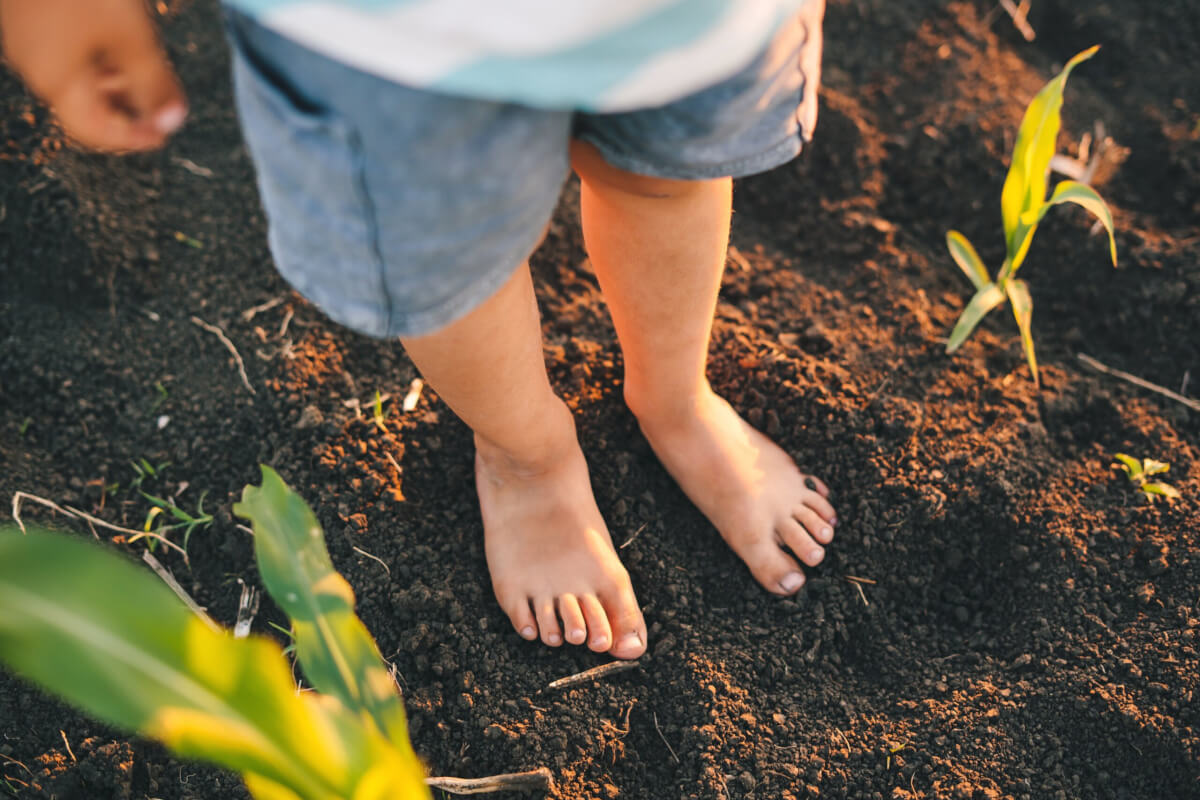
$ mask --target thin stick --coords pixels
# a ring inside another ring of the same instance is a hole
[[[1182,404],[1195,411],[1200,411],[1200,401],[1185,397],[1164,387],[1145,380],[1126,372],[1108,366],[1083,353],[1077,353],[1077,358],[1085,364],[1096,370],[1159,394]]]
[[[475,779],[451,777],[430,777],[425,779],[426,785],[454,794],[471,794],[497,792],[497,791],[550,792],[553,786],[552,774],[549,769],[543,767],[532,771],[505,774]]]
[[[844,576],[846,580],[851,582],[860,583],[871,585],[876,585],[877,582],[873,579],[863,578],[851,575]]]
[[[386,562],[385,562],[380,558],[354,545],[352,549],[360,554],[377,562],[382,565],[389,576],[390,576],[390,569]]]
[[[73,752],[68,739],[65,733],[65,730],[60,730],[60,734],[64,743],[65,747],[73,762],[77,762],[78,760]]]
[[[640,666],[638,661],[613,661],[587,670],[555,680],[548,684],[549,689],[559,689],[582,683],[600,679],[609,675],[629,670]]]
[[[858,591],[859,594],[865,606],[869,607],[869,603],[867,599],[861,583],[853,582],[852,583]]]
[[[1013,0],[1000,0],[1001,7],[1008,13],[1012,20],[1014,25],[1026,40],[1032,42],[1037,35],[1029,23],[1026,17],[1030,5],[1029,0],[1022,0],[1019,7],[1011,1]]]
[[[402,474],[403,471],[400,465],[393,455],[389,452],[385,451],[385,456],[397,471]]]
[[[208,178],[214,177],[214,173],[211,169],[199,165],[189,159],[181,157],[173,156],[172,162],[182,167],[191,173],[198,176]]]
[[[207,323],[195,316],[190,316],[191,321],[198,326],[216,335],[229,352],[233,355],[243,384],[252,395],[257,394],[248,378],[243,360],[235,346],[220,327]]]
[[[680,763],[680,760],[662,732],[658,722],[656,713],[652,713],[652,718],[656,731],[676,763]]]
[[[152,538],[183,555],[185,563],[189,563],[187,553],[183,548],[166,538],[154,532],[139,531],[112,524],[70,506],[61,506],[47,499],[25,492],[19,491],[14,494],[12,502],[12,516],[23,533],[27,532],[20,516],[20,502],[25,499],[30,500],[50,508],[72,518],[82,519],[94,525],[123,534],[130,536],[130,544],[141,538]]]
[[[247,322],[251,321],[258,313],[262,313],[275,307],[283,302],[283,297],[275,297],[263,303],[246,310],[241,313],[242,319]]]
[[[633,534],[629,539],[618,547],[618,549],[623,549],[630,545],[641,533],[647,526],[648,523],[643,523]]]
[[[143,552],[143,560],[183,602],[186,606],[212,630],[219,633],[223,632],[221,628],[194,600],[183,588],[169,571],[147,550]]]
[[[293,318],[294,314],[293,309],[289,307],[286,312],[280,326],[279,333],[279,337],[282,338],[286,335],[288,328]]]

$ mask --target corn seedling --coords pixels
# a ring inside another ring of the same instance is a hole
[[[1118,469],[1124,472],[1135,488],[1142,492],[1149,502],[1154,502],[1160,497],[1164,497],[1170,500],[1178,499],[1181,495],[1177,489],[1170,485],[1163,482],[1149,480],[1152,476],[1165,473],[1170,469],[1170,464],[1145,457],[1141,462],[1125,453],[1115,453],[1114,457],[1117,463],[1111,465],[1113,469]]]
[[[380,800],[429,798],[421,766],[410,745],[401,697],[376,645],[354,612],[354,595],[348,583],[333,569],[318,522],[309,507],[269,468],[264,466],[262,487],[247,486],[234,512],[252,521],[260,576],[275,601],[290,617],[296,656],[314,692],[298,692],[283,652],[275,641],[255,635],[240,639],[208,627],[160,581],[112,551],[80,538],[34,530],[23,536],[14,529],[0,530],[0,659],[21,674],[112,725],[158,739],[182,757],[209,760],[240,771],[252,795],[260,800]]]
[[[1006,255],[994,281],[971,243],[955,229],[947,233],[947,245],[952,258],[977,290],[958,319],[947,342],[947,352],[954,352],[991,310],[1008,300],[1019,330],[1023,349],[1036,385],[1040,385],[1031,325],[1033,304],[1027,283],[1014,277],[1028,252],[1038,225],[1050,208],[1063,203],[1075,203],[1095,215],[1107,230],[1111,259],[1115,267],[1117,259],[1112,217],[1108,207],[1096,191],[1086,184],[1068,180],[1061,181],[1047,200],[1049,165],[1054,154],[1061,121],[1062,95],[1068,75],[1075,66],[1091,57],[1099,48],[1095,46],[1075,55],[1055,77],[1040,90],[1026,110],[1018,132],[1009,170],[1002,190],[1001,205]]]

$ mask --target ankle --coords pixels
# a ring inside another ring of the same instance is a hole
[[[488,438],[476,432],[474,437],[478,459],[488,468],[518,475],[539,475],[551,470],[579,447],[573,415],[563,402],[557,398],[544,413],[527,426],[523,435],[515,436],[512,431],[507,431],[503,441]]]
[[[696,418],[703,403],[712,396],[712,391],[706,380],[690,391],[650,389],[633,384],[627,380],[624,389],[624,397],[627,406],[643,428],[668,429],[681,426]]]

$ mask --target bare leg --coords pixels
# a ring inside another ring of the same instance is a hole
[[[636,658],[645,651],[646,631],[627,573],[620,563],[592,493],[586,463],[578,443],[571,414],[552,389],[545,370],[538,313],[527,266],[522,266],[499,292],[466,317],[433,334],[404,340],[405,349],[433,388],[474,431],[476,444],[476,478],[485,531],[485,549],[497,599],[520,635],[556,646],[565,640],[622,658]]]
[[[574,141],[571,161],[582,182],[581,200],[585,240],[621,342],[625,363],[625,396],[651,446],[684,491],[696,503],[765,588],[777,594],[792,594],[804,584],[803,571],[783,546],[808,566],[820,564],[837,522],[824,483],[801,474],[789,455],[743,420],[710,388],[705,372],[711,326],[725,258],[731,209],[730,179],[691,182],[656,179],[624,172],[606,163],[593,146]]]

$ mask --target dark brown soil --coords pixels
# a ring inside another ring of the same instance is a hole
[[[737,407],[836,488],[841,538],[801,596],[781,601],[764,593],[658,465],[620,399],[621,355],[582,249],[571,189],[535,262],[551,377],[576,411],[595,487],[651,624],[650,652],[637,670],[556,695],[546,683],[604,660],[584,651],[523,643],[491,599],[473,490],[469,432],[429,390],[413,413],[388,415],[386,433],[344,401],[405,392],[415,372],[399,347],[346,333],[288,290],[271,268],[252,176],[231,106],[225,50],[214,3],[200,0],[169,12],[166,33],[194,106],[190,125],[163,153],[124,159],[80,154],[64,147],[11,75],[0,78],[0,497],[25,490],[137,528],[149,507],[130,487],[135,459],[170,465],[146,485],[192,507],[203,491],[218,520],[190,538],[190,569],[168,552],[159,554],[217,620],[233,622],[240,580],[257,582],[250,541],[231,517],[230,504],[263,462],[274,465],[318,510],[336,564],[358,591],[361,615],[402,677],[416,746],[434,773],[474,776],[548,765],[562,798],[1195,798],[1200,796],[1200,413],[1083,367],[1078,351],[1173,389],[1200,386],[1200,9],[1190,0],[1033,3],[1031,44],[992,1],[839,0],[828,8],[826,74],[818,140],[798,162],[739,184],[733,239],[737,252],[719,304],[710,376]],[[1022,107],[1068,55],[1099,41],[1105,48],[1070,79],[1061,147],[1071,153],[1098,118],[1120,146],[1099,187],[1115,210],[1121,265],[1114,271],[1082,211],[1057,209],[1039,234],[1027,266],[1045,387],[1038,399],[1007,312],[995,313],[953,358],[942,344],[970,289],[943,250],[944,231],[961,228],[993,265],[1002,254],[997,201]],[[87,719],[6,674],[0,678],[0,795],[61,798],[244,798],[234,775],[187,763]],[[1167,461],[1183,501],[1150,506],[1109,466],[1117,450]],[[220,342],[189,318],[221,325],[246,359],[252,397]],[[29,505],[24,517],[89,534],[82,526]],[[283,302],[247,321],[242,312],[276,297]],[[257,631],[284,618],[264,607]]]

